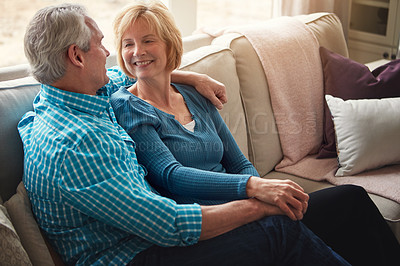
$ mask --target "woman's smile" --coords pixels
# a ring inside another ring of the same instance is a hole
[[[134,63],[135,65],[140,67],[141,66],[146,66],[150,65],[153,61],[154,60],[149,60],[145,61],[137,61]]]

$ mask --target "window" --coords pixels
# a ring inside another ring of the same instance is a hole
[[[68,1],[54,0],[36,0],[32,1],[20,0],[0,0],[0,33],[0,67],[10,66],[27,63],[23,51],[23,39],[26,27],[32,17],[36,11],[45,6],[57,4]],[[197,2],[197,10],[186,10],[183,12],[194,12],[193,16],[197,18],[196,27],[223,27],[229,25],[235,25],[268,19],[272,14],[272,4],[273,0],[249,0],[245,1],[239,0],[170,0],[164,2],[168,5],[170,2],[179,5],[179,1],[192,1]],[[117,12],[124,6],[130,3],[130,0],[83,0],[74,2],[78,2],[86,7],[90,16],[96,21],[105,36],[104,40],[104,44],[110,51],[114,50],[112,27],[112,22]]]
[[[247,1],[239,0],[197,0],[197,27],[222,27],[230,25],[240,25],[258,22],[259,21],[264,21],[272,17],[273,14],[274,0],[245,0]]]
[[[0,0],[0,23],[1,27],[0,32],[0,67],[8,66],[27,63],[23,49],[23,40],[26,27],[36,11],[43,7],[51,5],[55,5],[68,1],[50,0],[36,0],[32,1],[20,0]],[[122,7],[131,2],[128,0],[81,0],[74,3],[78,2],[86,7],[90,16],[95,20],[105,36],[103,43],[110,50],[112,50],[114,46],[112,40],[113,36],[112,31],[112,22],[116,14]]]

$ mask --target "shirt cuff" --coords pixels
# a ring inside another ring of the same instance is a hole
[[[242,176],[239,182],[239,188],[238,186],[239,191],[238,192],[239,198],[246,199],[248,198],[247,191],[247,185],[249,178],[250,180],[251,175],[245,175],[247,176]]]
[[[176,225],[178,229],[179,227],[179,232],[181,232],[182,246],[192,245],[198,242],[200,236],[202,224],[202,214],[200,205],[196,204],[181,204],[177,206],[177,210]]]

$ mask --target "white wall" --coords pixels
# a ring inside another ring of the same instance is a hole
[[[164,3],[169,9],[173,14],[178,27],[181,30],[182,36],[187,36],[192,34],[197,27],[197,0],[163,0]]]

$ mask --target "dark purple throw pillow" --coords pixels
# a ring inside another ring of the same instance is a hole
[[[352,99],[376,99],[394,97],[400,97],[400,59],[395,60],[388,63],[377,68],[371,72],[368,67],[343,56],[335,53],[323,47],[320,47],[320,53],[323,70],[325,95],[327,94],[347,100]],[[335,135],[334,127],[329,109],[325,101],[324,108],[323,141],[317,158],[330,158],[337,157]]]

